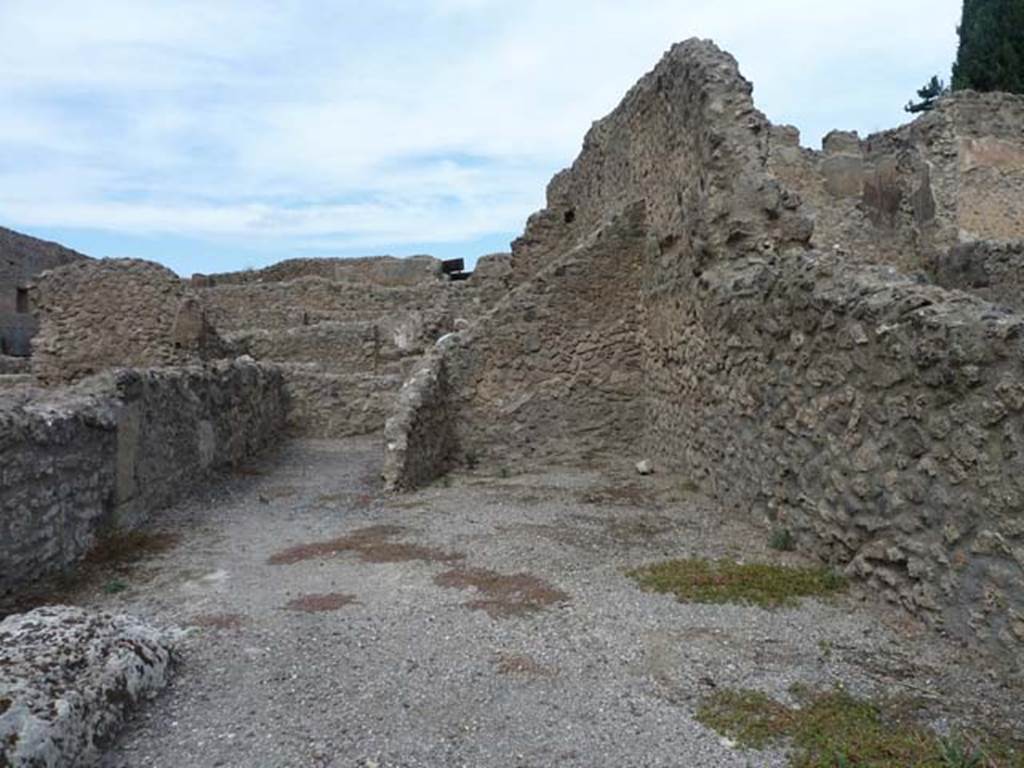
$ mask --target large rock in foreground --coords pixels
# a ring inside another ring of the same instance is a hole
[[[52,606],[12,616],[0,623],[0,765],[4,768],[52,768],[93,764],[104,742],[114,734],[135,704],[153,695],[166,684],[171,655],[168,635],[127,616],[113,616],[66,606]]]

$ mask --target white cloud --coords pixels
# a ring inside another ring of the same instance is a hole
[[[853,5],[802,0],[654,0],[628,4],[606,0],[392,0],[378,3],[250,0],[149,0],[3,0],[0,17],[0,220],[8,225],[94,228],[119,231],[280,240],[283,253],[300,239],[363,245],[455,241],[516,229],[541,202],[547,178],[572,159],[590,122],[605,114],[672,42],[694,35],[713,38],[737,56],[769,118],[800,125],[811,142],[831,127],[882,128],[901,120],[900,107],[933,72],[945,73],[954,53],[959,0],[863,0]]]

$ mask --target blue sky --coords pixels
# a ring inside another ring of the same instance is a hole
[[[906,121],[902,106],[934,72],[947,77],[955,52],[960,0],[861,0],[835,3],[801,0],[434,0],[0,0],[0,225],[59,241],[95,256],[130,256],[160,261],[183,275],[257,267],[288,257],[428,253],[469,258],[506,248],[532,211],[542,207],[544,187],[552,174],[572,161],[591,122],[605,114],[673,42],[693,36],[710,37],[736,56],[762,110],[775,122],[795,124],[812,147],[832,127],[876,131]]]

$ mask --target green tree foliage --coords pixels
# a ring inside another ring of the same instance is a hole
[[[952,86],[954,90],[969,89],[981,91],[1001,91],[1024,93],[1024,0],[964,0],[962,21],[958,30],[960,38],[957,60],[953,69]]]
[[[943,95],[947,93],[948,89],[944,82],[937,77],[939,76],[933,76],[929,82],[923,87],[917,91],[920,101],[916,103],[912,101],[905,106],[906,112],[915,113],[929,111],[933,109],[937,100]]]

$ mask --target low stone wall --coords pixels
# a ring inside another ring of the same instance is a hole
[[[249,363],[236,363],[190,368],[142,370],[122,369],[91,379],[73,388],[9,394],[0,399],[0,595],[67,568],[84,555],[102,532],[121,526],[134,527],[146,521],[152,513],[190,491],[211,470],[229,465],[272,444],[283,428],[286,408],[283,379],[278,369]]]
[[[809,253],[758,261],[723,263],[672,285],[652,276],[646,292],[653,335],[644,364],[647,451],[662,466],[698,482],[717,499],[745,513],[750,510],[794,531],[801,548],[848,569],[915,613],[944,624],[950,632],[999,647],[1024,643],[1024,388],[1019,373],[1024,365],[1024,317],[1005,313],[980,299],[922,284],[883,267],[852,264],[842,257]]]
[[[936,283],[944,287],[969,291],[995,304],[1024,313],[1024,240],[1000,242],[982,241],[964,244],[936,256],[933,262],[931,272]]]
[[[396,405],[385,426],[385,455],[383,475],[386,487],[392,490],[408,490],[423,486],[442,475],[458,452],[458,439],[455,432],[455,422],[445,354],[457,340],[454,335],[440,342],[439,346],[423,360],[403,386]]]

